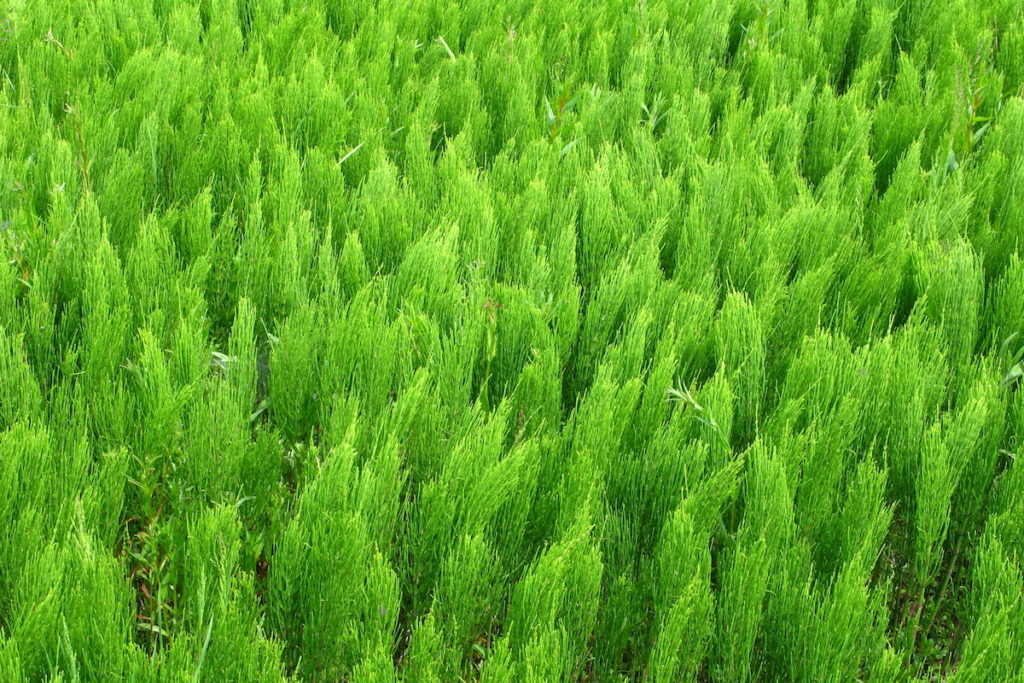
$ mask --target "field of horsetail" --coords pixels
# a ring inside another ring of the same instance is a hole
[[[475,681],[488,682],[1007,681],[1024,679],[1024,465],[1016,463],[1024,416],[1024,5],[1018,0],[459,0],[5,0],[0,15],[0,669],[2,681]]]

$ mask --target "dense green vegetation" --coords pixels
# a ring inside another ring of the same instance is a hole
[[[1024,24],[1022,0],[400,1],[283,0],[9,0],[0,36],[0,680],[131,681],[752,681],[1024,680],[1024,468],[1015,461],[1024,422]]]

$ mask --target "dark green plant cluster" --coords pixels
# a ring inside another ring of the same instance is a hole
[[[509,0],[138,0],[10,0],[0,53],[0,680],[107,681],[911,681],[1007,681],[1024,679],[1024,469],[1015,461],[1024,424],[1024,4],[1019,0]]]

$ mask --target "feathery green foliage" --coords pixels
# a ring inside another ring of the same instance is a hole
[[[0,668],[2,681],[684,681],[1021,680],[1024,675],[1024,472],[1016,461],[1024,422],[1024,6],[1020,1],[762,0],[457,3],[314,0],[8,0],[0,5]]]

